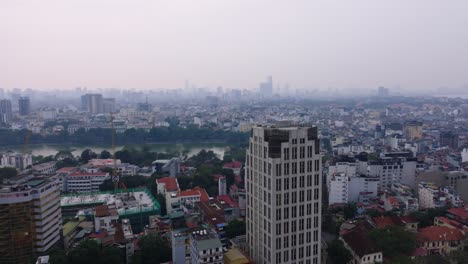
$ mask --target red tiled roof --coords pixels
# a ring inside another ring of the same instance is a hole
[[[178,191],[179,189],[178,183],[176,179],[177,178],[169,177],[165,177],[156,180],[158,184],[163,183],[161,184],[165,184],[165,190],[168,191]]]
[[[234,161],[229,163],[224,164],[223,168],[238,169],[240,169],[242,167],[242,163],[238,161]]]
[[[463,208],[452,208],[448,210],[449,213],[457,216],[463,219],[468,219],[468,211]]]
[[[431,227],[422,228],[418,231],[420,236],[421,237],[423,241],[431,242],[440,241],[456,241],[463,240],[464,238],[464,234],[460,231],[456,229],[447,227],[429,226]]]
[[[192,189],[195,190],[199,191],[201,196],[200,197],[200,201],[203,202],[208,202],[209,200],[209,196],[204,188],[199,187],[196,187]]]
[[[350,230],[345,234],[342,235],[342,238],[355,253],[361,257],[365,255],[380,252],[380,251],[372,240],[369,236],[369,232],[372,228],[365,222],[361,222],[356,225],[356,227]]]
[[[456,228],[463,228],[463,225],[457,221],[449,219],[443,216],[438,216],[440,217],[434,217],[438,220],[452,226]]]
[[[198,190],[194,190],[188,189],[190,190],[180,191],[179,196],[197,196],[195,195],[201,196],[200,191]]]
[[[372,219],[375,224],[377,228],[383,228],[387,226],[390,226],[395,225],[391,217],[385,217],[381,216],[383,217],[376,217],[372,218]]]
[[[234,208],[238,208],[239,207],[237,203],[234,201],[233,201],[229,195],[221,195],[217,197],[218,202],[219,201],[223,201],[230,206]]]

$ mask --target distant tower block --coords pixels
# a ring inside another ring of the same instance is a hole
[[[226,177],[224,176],[222,177],[220,177],[218,181],[218,191],[219,195],[227,195],[227,186]]]

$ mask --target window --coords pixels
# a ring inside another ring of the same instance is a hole
[[[315,200],[319,199],[319,190],[320,189],[316,188],[314,190],[314,198]]]
[[[312,152],[313,154],[312,147],[313,146],[308,146],[307,149],[307,156],[308,158],[312,157]]]
[[[299,236],[299,245],[303,245],[304,243],[304,233],[300,233]]]
[[[289,246],[289,236],[285,236],[284,239],[284,248],[290,247]]]
[[[276,191],[281,191],[281,181],[282,183],[281,179],[276,179]]]
[[[284,160],[289,160],[289,154],[290,150],[289,152],[290,149],[288,148],[284,148],[283,151],[283,156]]]
[[[297,162],[293,162],[292,165],[292,170],[291,174],[297,174]]]
[[[299,192],[299,202],[304,202],[304,192],[306,191],[302,190]]]
[[[305,144],[305,138],[300,138],[300,144]]]
[[[281,164],[276,164],[276,176],[281,176]]]
[[[291,223],[291,232],[293,233],[297,231],[297,227],[296,222],[294,219]]]
[[[300,176],[300,181],[299,186],[300,188],[304,188],[305,186],[305,176],[301,175],[303,176]]]
[[[284,210],[284,219],[289,219],[289,207],[285,207]]]
[[[299,208],[299,215],[300,217],[304,216],[304,205],[300,205]]]
[[[314,214],[318,214],[319,210],[319,204],[318,203],[314,203]]]
[[[276,206],[281,206],[281,194],[276,194]]]
[[[314,185],[317,186],[319,185],[319,176],[320,175],[316,174],[314,176]]]
[[[299,172],[299,173],[303,174],[301,173],[305,173],[305,163],[306,162],[302,161],[298,164],[300,165]]]
[[[297,138],[293,138],[295,139],[292,139],[292,144],[297,144]]]
[[[289,175],[289,163],[285,163],[284,166],[284,175]]]
[[[310,229],[312,225],[311,222],[312,224],[312,219],[311,218],[307,218],[306,225],[308,230],[309,229]]]
[[[292,218],[298,217],[297,216],[297,207],[296,206],[292,206],[291,209],[291,214]]]
[[[284,193],[284,205],[288,205],[289,203],[289,193]]]
[[[312,204],[307,204],[307,215],[311,215],[312,211]]]
[[[306,243],[310,243],[311,241],[311,232],[307,232],[306,235]]]
[[[307,175],[307,187],[311,187],[312,185],[312,175]]]
[[[291,181],[292,181],[292,189],[296,189],[297,187],[297,177],[293,177]]]
[[[305,148],[306,147],[302,146],[299,148],[300,154],[300,159],[306,158],[305,157]]]
[[[312,199],[312,190],[310,189],[308,190],[307,191],[307,201],[311,201]]]
[[[281,223],[277,223],[276,226],[276,235],[281,235]]]
[[[315,164],[314,168],[315,166],[315,170],[317,173],[320,169],[319,164],[319,160],[315,160]]]
[[[284,233],[284,234],[288,234],[289,232],[289,222],[284,222],[284,231],[283,229]],[[286,220],[286,217],[285,218]]]
[[[284,181],[284,190],[289,190],[289,178],[285,178]]]
[[[281,220],[281,209],[276,209],[276,220]]]
[[[292,151],[292,157],[293,161],[295,159],[297,159],[297,147],[293,147],[291,151]]]

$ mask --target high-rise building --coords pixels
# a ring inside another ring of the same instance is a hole
[[[457,149],[458,147],[459,135],[456,133],[451,132],[453,131],[449,131],[447,132],[441,132],[440,135],[440,146],[443,147],[449,147],[453,149]]]
[[[247,210],[246,219],[248,252],[255,263],[296,263],[316,264],[320,263],[321,245],[321,197],[322,193],[321,160],[317,127],[272,126],[256,126],[252,130],[246,157],[246,168]]]
[[[115,111],[115,98],[103,98],[103,113],[114,113]]]
[[[422,122],[416,121],[409,121],[404,124],[404,136],[409,140],[417,140],[422,139]]]
[[[272,77],[270,76],[269,75],[266,82],[264,82],[260,83],[260,88],[259,86],[260,93],[264,96],[271,96],[273,93],[273,86]]]
[[[377,94],[380,97],[385,97],[389,96],[389,89],[384,87],[378,87]]]
[[[60,200],[60,183],[58,179],[48,179],[25,177],[13,180],[1,186],[0,199],[0,263],[30,263],[33,256],[43,254],[53,246],[60,238],[62,226]]]
[[[6,99],[2,100],[0,100],[0,123],[8,123],[11,121],[12,117],[12,108],[11,101]]]
[[[19,110],[19,114],[25,116],[25,115],[29,115],[30,111],[30,102],[29,97],[20,97],[18,100]]]
[[[86,94],[81,96],[81,106],[82,110],[88,112],[92,114],[96,114],[103,113],[103,98],[101,94]]]

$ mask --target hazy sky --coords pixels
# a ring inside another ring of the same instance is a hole
[[[73,88],[77,86],[135,88],[182,88],[186,79],[200,86],[255,87],[269,74],[280,84],[288,83],[293,87],[335,88],[397,86],[406,89],[431,89],[443,86],[460,87],[468,84],[468,1],[464,0],[381,0],[324,1],[304,0],[190,0],[186,1],[168,0],[56,0],[25,1],[21,0],[0,0],[0,88]]]

